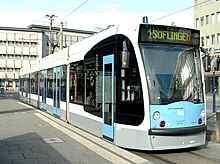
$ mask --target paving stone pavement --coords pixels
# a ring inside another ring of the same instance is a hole
[[[19,101],[4,96],[0,96],[0,164],[24,164],[29,163],[33,164],[46,163],[55,163],[68,164],[72,163],[76,164],[93,163],[112,163],[84,146],[70,137],[66,135],[57,129],[53,127],[33,114],[37,111],[34,109],[30,109],[15,102]],[[50,141],[46,144],[45,140]]]
[[[92,150],[87,147],[70,136],[64,133],[47,122],[43,120],[36,115],[41,110],[30,108],[19,103],[18,97],[18,93],[7,92],[3,95],[0,95],[0,164],[24,164],[28,163],[33,164],[46,164],[50,163],[71,164],[86,164],[101,163],[105,164],[110,163],[124,163],[122,162],[112,162],[111,158],[107,159],[97,153],[96,150]],[[216,142],[215,137],[215,124],[216,120],[215,113],[212,112],[212,96],[208,95],[207,97],[207,121],[208,125],[207,130],[207,142],[206,149],[202,149],[198,152],[202,154],[201,155],[216,159],[220,161],[219,153],[220,148],[220,144]],[[216,100],[216,105],[220,110],[220,96],[217,96]],[[126,161],[125,159],[125,163],[131,163],[131,161]]]
[[[63,164],[95,164],[100,163],[104,164],[113,163],[151,163],[151,162],[105,141],[101,140],[101,139],[72,126],[61,120],[56,118],[53,116],[30,106],[21,103],[18,99],[18,93],[8,91],[0,95],[0,164],[48,164],[52,163]]]

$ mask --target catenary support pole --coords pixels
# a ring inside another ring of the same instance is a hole
[[[215,73],[213,70],[213,79],[212,77],[213,86],[212,84],[213,88],[212,86],[213,92],[213,113],[217,112],[216,111],[216,92],[215,79]]]

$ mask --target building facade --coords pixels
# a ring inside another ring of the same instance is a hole
[[[49,42],[52,44],[50,49],[52,53],[60,49],[59,44],[60,28],[53,28],[50,32],[48,26],[31,25],[27,28],[0,27],[0,88],[4,88],[8,90],[19,90],[19,74],[20,68],[24,67],[29,64],[44,57],[49,55]],[[94,34],[94,32],[88,31],[77,30],[69,29],[63,29],[62,34],[62,47],[68,46],[89,36]]]
[[[194,24],[195,28],[200,29],[201,33],[201,46],[207,50],[209,54],[214,55],[219,54],[220,52],[220,1],[218,0],[195,0],[194,3],[195,3],[194,14]]]
[[[41,31],[37,30],[30,30],[19,28],[14,28],[0,27],[0,87],[4,87],[6,89],[10,89],[17,90],[19,86],[19,72],[20,68],[27,64],[28,64],[37,59],[37,57],[41,57],[42,55],[42,35]]]
[[[33,24],[27,27],[28,29],[37,30],[42,30],[43,36],[42,41],[43,39],[43,44],[42,42],[43,48],[43,52],[42,57],[44,57],[55,52],[59,51],[61,47],[64,48],[69,46],[92,35],[96,33],[97,32],[92,31],[88,31],[72,29],[57,27],[51,27],[51,31],[50,31],[48,26],[36,25]],[[62,46],[60,47],[61,42],[62,42]],[[51,45],[50,49],[49,46],[50,45]],[[62,40],[61,38],[62,36]],[[49,43],[50,41],[50,44]]]
[[[219,66],[220,62],[218,62],[220,55],[220,0],[194,0],[194,27],[200,30],[200,36],[201,34],[200,43],[201,47],[205,48],[210,56],[211,56],[211,72],[205,72],[205,83],[206,93],[208,94],[212,94],[214,90],[216,93],[220,95],[220,72],[215,70],[219,69]],[[213,84],[213,80],[214,78],[214,82]],[[215,73],[212,72],[215,71]]]

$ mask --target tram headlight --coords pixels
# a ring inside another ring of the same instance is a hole
[[[154,120],[158,120],[160,117],[160,113],[161,112],[157,111],[153,113],[153,118]]]
[[[201,109],[200,114],[201,117],[205,117],[205,110],[203,109]]]

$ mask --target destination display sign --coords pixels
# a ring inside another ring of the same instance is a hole
[[[139,42],[152,42],[161,43],[180,44],[196,46],[199,46],[200,42],[200,38],[199,31],[194,29],[180,28],[181,27],[170,26],[152,25],[146,24],[142,24],[140,25],[139,38]]]

